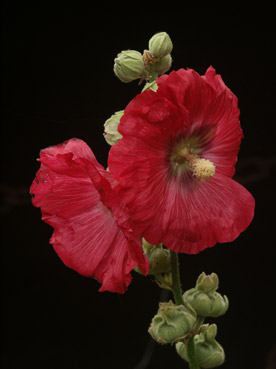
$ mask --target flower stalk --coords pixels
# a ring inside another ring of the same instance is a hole
[[[189,367],[191,369],[200,369],[199,365],[198,365],[195,348],[194,340],[194,336],[192,336],[189,340],[187,346],[187,351]]]
[[[172,278],[172,291],[174,296],[175,304],[178,305],[184,305],[184,301],[183,301],[181,285],[180,278],[179,267],[178,254],[170,249],[171,268]]]

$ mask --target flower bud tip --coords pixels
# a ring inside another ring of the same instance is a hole
[[[152,55],[156,58],[162,58],[171,53],[173,46],[172,42],[169,36],[166,32],[161,32],[154,35],[153,35],[149,41],[149,50]]]

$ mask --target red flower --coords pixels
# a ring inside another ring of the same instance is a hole
[[[236,97],[225,85],[220,77],[211,66],[203,77],[192,70],[180,70],[161,77],[157,80],[158,88],[156,92],[148,90],[135,97],[127,107],[119,125],[119,131],[124,137],[110,149],[109,166],[112,176],[119,181],[123,189],[122,193],[124,200],[139,231],[149,243],[158,244],[162,241],[168,248],[177,252],[196,253],[219,242],[221,243],[233,241],[251,222],[254,212],[254,199],[248,191],[232,179],[242,136],[239,119],[239,111]]]
[[[64,263],[84,276],[92,276],[99,280],[102,284],[100,291],[110,290],[108,291],[123,293],[131,281],[130,271],[138,265],[145,275],[148,270],[148,262],[143,253],[141,245],[141,239],[132,227],[128,212],[119,199],[117,189],[118,185],[97,161],[89,147],[81,140],[73,139],[61,145],[50,147],[41,151],[40,158],[41,166],[31,187],[34,205],[41,208],[43,220],[54,228],[54,232],[50,241],[53,245],[56,252]]]

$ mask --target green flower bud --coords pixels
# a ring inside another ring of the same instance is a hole
[[[208,327],[208,328],[195,338],[195,342],[196,350],[198,358],[198,362],[201,367],[206,369],[211,368],[217,367],[223,364],[225,360],[225,354],[223,348],[215,339],[217,332],[217,327],[214,323]]]
[[[191,305],[195,310],[199,316],[205,317],[209,316],[209,315],[211,311],[211,301],[209,297],[209,296],[204,293],[199,292],[194,288],[189,290],[184,293],[183,298],[185,303],[189,302]]]
[[[208,276],[203,272],[199,277],[197,281],[196,287],[189,290],[184,293],[183,298],[185,303],[189,303],[199,316],[206,317],[217,317],[223,315],[227,311],[229,304],[228,298],[219,294],[216,290],[218,287],[219,279],[218,281],[218,276],[214,273]]]
[[[160,60],[153,64],[153,69],[156,74],[161,75],[168,71],[171,67],[172,63],[172,58],[170,54],[168,54]]]
[[[162,344],[173,343],[183,339],[190,333],[194,324],[196,320],[196,316],[195,312],[191,309],[183,305],[176,305],[171,301],[163,303],[159,303],[159,309],[157,313],[152,320],[149,330],[150,335],[158,342]]]
[[[196,288],[197,290],[206,292],[210,292],[214,291],[218,289],[219,281],[218,277],[216,273],[212,273],[211,275],[206,275],[204,271],[198,278],[196,284]]]
[[[169,272],[171,268],[170,259],[170,254],[169,250],[165,249],[162,244],[156,245],[152,245],[143,239],[143,249],[149,261],[150,266],[149,270],[149,274],[153,274],[165,273]]]
[[[166,32],[162,32],[154,35],[149,41],[149,50],[152,55],[156,58],[162,58],[167,55],[171,53],[173,46],[172,42],[169,36]]]
[[[150,265],[148,274],[153,275],[157,274],[168,273],[169,272],[171,268],[170,259],[170,255],[169,250],[165,249],[162,244],[157,245],[153,245],[149,243],[144,239],[143,240],[142,246],[145,254],[146,255]],[[133,269],[138,273],[142,274],[139,267],[138,266]]]
[[[143,58],[141,53],[135,50],[125,50],[118,54],[114,61],[114,72],[119,79],[123,82],[127,83],[137,79],[144,78],[146,74]]]
[[[106,141],[109,145],[113,145],[117,143],[122,137],[122,136],[118,131],[118,127],[120,120],[124,113],[124,110],[122,110],[117,112],[108,119],[104,124],[104,137]]]
[[[202,329],[201,333],[194,336],[195,352],[196,352],[197,362],[200,367],[204,369],[214,368],[219,366],[223,364],[225,360],[225,355],[224,351],[222,347],[215,339],[217,332],[217,328],[215,324],[210,325],[205,325],[201,327]],[[188,362],[187,346],[182,342],[178,342],[176,345],[176,350],[181,357]]]

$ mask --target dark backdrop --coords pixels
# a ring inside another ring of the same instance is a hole
[[[81,5],[60,7],[47,5],[15,5],[10,2],[2,7],[2,124],[1,157],[2,161],[1,202],[2,249],[1,253],[2,337],[2,368],[9,369],[79,369],[98,368],[133,369],[141,358],[149,340],[147,328],[157,309],[160,291],[150,277],[135,276],[126,294],[98,293],[98,281],[83,277],[63,265],[49,244],[52,229],[41,221],[40,210],[32,207],[28,191],[39,165],[36,159],[41,149],[74,137],[82,138],[90,145],[101,164],[105,165],[109,148],[103,137],[103,123],[115,111],[123,109],[141,88],[137,83],[123,84],[113,75],[113,59],[120,50],[131,48],[143,52],[150,37],[159,30],[168,32],[174,43],[173,68],[190,67],[203,74],[208,66],[212,65],[239,99],[242,126],[245,136],[240,150],[236,179],[246,186],[256,199],[256,215],[250,227],[232,244],[218,245],[195,256],[181,255],[181,274],[183,289],[191,288],[202,271],[219,273],[221,292],[227,294],[230,300],[230,308],[226,315],[218,319],[218,339],[224,346],[226,353],[225,369],[272,369],[267,362],[275,346],[275,230],[274,225],[275,197],[275,80],[273,54],[275,36],[270,9],[250,8],[243,13],[237,8],[210,9],[197,6],[178,8],[167,5],[165,10],[147,10],[147,3],[137,4],[131,9],[81,7]],[[186,364],[175,354],[173,347],[153,345],[152,359],[148,368],[184,368]]]

